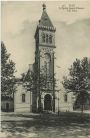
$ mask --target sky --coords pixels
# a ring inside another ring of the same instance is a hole
[[[56,59],[55,60],[55,66],[56,74],[61,81],[63,76],[68,74],[68,69],[76,58],[82,59],[84,57],[89,57],[90,59],[90,2],[71,2],[77,6],[82,8],[84,9],[80,9],[76,12],[68,12],[59,8],[63,6],[61,5],[68,6],[68,2],[45,2],[47,12],[54,26],[56,27],[55,40],[56,45],[55,54]],[[20,75],[24,72],[26,72],[29,66],[29,64],[33,64],[34,62],[35,50],[35,43],[34,36],[37,24],[42,14],[42,6],[43,2],[28,2],[26,1],[22,2],[16,1],[18,2],[13,1],[15,2],[2,2],[1,9],[1,37],[6,47],[8,52],[11,53],[10,59],[11,58],[16,64],[16,68],[17,72],[15,73],[16,77],[20,77]]]

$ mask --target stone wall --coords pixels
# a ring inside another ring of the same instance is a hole
[[[26,90],[26,88],[23,88],[25,87],[21,84],[17,84],[17,89],[15,94],[14,95],[14,111],[17,112],[32,112],[32,93],[31,92]],[[23,93],[25,96],[25,101],[22,101],[22,97]]]

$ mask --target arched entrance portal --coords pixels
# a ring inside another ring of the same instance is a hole
[[[50,94],[46,94],[44,98],[44,110],[52,110],[52,98]]]

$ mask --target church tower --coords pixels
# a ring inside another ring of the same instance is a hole
[[[35,62],[34,67],[35,79],[35,83],[34,85],[35,89],[33,93],[33,109],[38,111],[47,110],[54,111],[55,113],[55,87],[54,70],[54,57],[55,39],[55,32],[56,30],[53,25],[46,11],[46,6],[47,5],[43,4],[43,10],[41,18],[39,21],[35,34],[35,45],[36,43],[35,52]]]

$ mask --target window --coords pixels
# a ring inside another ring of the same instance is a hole
[[[48,63],[52,62],[51,61],[51,55],[49,53],[45,53],[45,61]]]
[[[22,94],[22,102],[25,102],[25,94]]]
[[[46,34],[46,43],[48,43],[48,34]]]
[[[67,102],[67,94],[65,94],[64,97],[64,101]]]
[[[49,38],[49,43],[52,43],[52,35],[50,35]]]
[[[49,75],[50,73],[51,61],[51,55],[49,53],[45,53],[45,62],[46,70],[46,74]]]
[[[45,40],[45,34],[43,32],[42,37],[42,41],[44,44]]]

